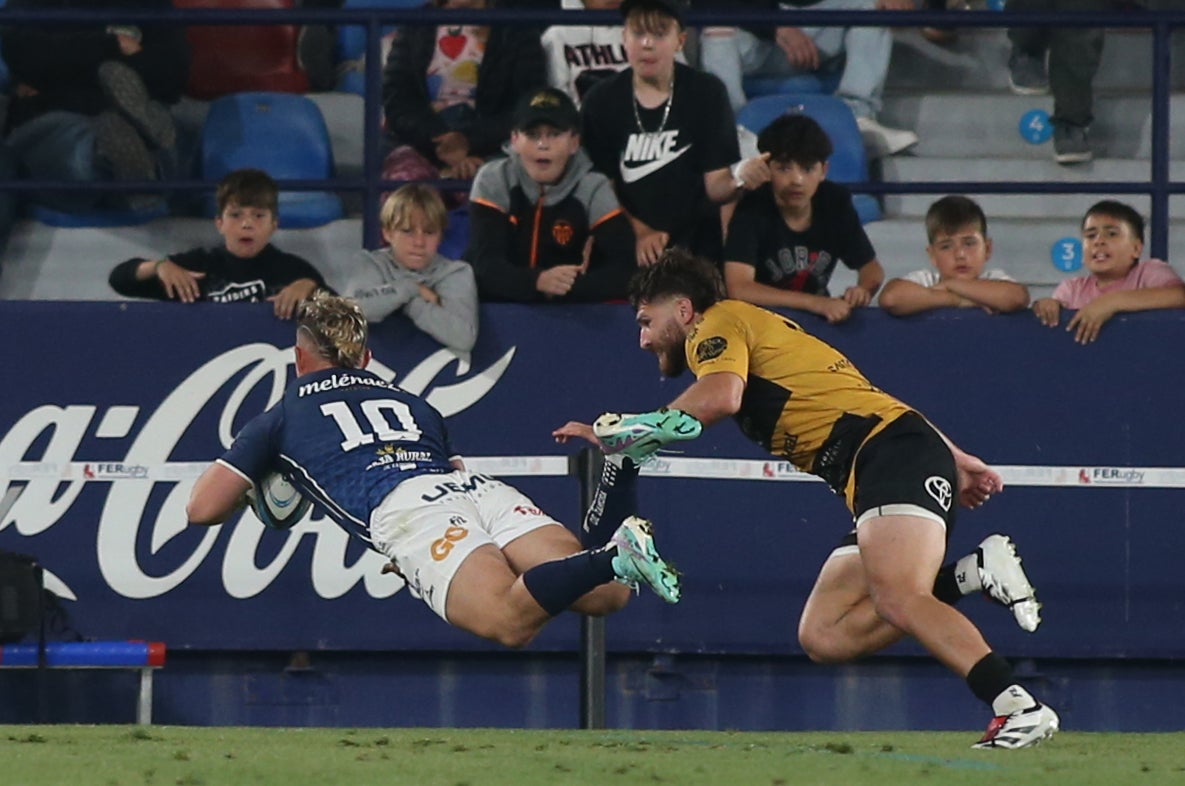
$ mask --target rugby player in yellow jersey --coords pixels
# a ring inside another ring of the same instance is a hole
[[[799,643],[815,662],[846,662],[882,649],[909,634],[939,660],[965,680],[974,694],[992,707],[995,716],[977,747],[1022,748],[1042,741],[1058,730],[1058,715],[1016,683],[1010,664],[992,650],[976,627],[952,605],[963,594],[982,590],[1012,609],[1021,627],[1032,632],[1039,623],[1039,605],[1009,538],[993,534],[972,554],[943,568],[948,528],[953,525],[956,503],[975,508],[1003,487],[1000,476],[979,459],[960,450],[910,406],[873,386],[843,354],[783,316],[744,302],[725,299],[719,274],[711,263],[676,249],[665,252],[656,265],[640,269],[631,283],[630,300],[636,311],[641,347],[656,354],[663,375],[676,377],[689,368],[698,379],[664,409],[639,415],[604,414],[594,425],[571,422],[553,432],[559,442],[578,436],[597,443],[613,459],[631,469],[669,441],[697,437],[701,428],[733,416],[745,434],[772,453],[825,480],[847,502],[856,526],[824,564],[799,620]]]

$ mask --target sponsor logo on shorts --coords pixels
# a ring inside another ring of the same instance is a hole
[[[468,481],[461,483],[457,483],[450,481],[437,484],[433,491],[422,495],[421,499],[425,502],[434,502],[450,494],[461,494],[474,492],[484,485],[493,481],[491,477],[484,475],[471,475]]]
[[[949,511],[952,501],[952,488],[950,482],[945,478],[938,476],[931,476],[925,480],[924,486],[926,493],[930,495],[939,505],[944,511]]]
[[[538,516],[544,516],[543,511],[537,507],[531,506],[516,505],[513,510],[517,514],[525,516],[527,515]]]
[[[718,336],[713,336],[705,339],[698,344],[696,348],[696,357],[699,362],[705,362],[716,358],[722,355],[727,349],[728,343],[726,338]]]
[[[467,537],[469,533],[467,528],[455,522],[465,521],[459,517],[453,517],[449,526],[442,537],[433,542],[430,551],[433,560],[439,562],[447,558],[453,549],[456,543]]]

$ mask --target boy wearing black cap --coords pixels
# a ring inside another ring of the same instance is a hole
[[[482,301],[537,302],[592,302],[624,298],[634,266],[634,234],[607,177],[592,170],[591,162],[580,146],[580,116],[570,97],[551,87],[530,91],[519,100],[514,113],[508,158],[487,162],[477,172],[470,195],[470,243],[464,258],[473,265]]]

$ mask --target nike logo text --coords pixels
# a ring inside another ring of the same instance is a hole
[[[690,149],[691,143],[675,150],[678,130],[656,133],[635,133],[630,135],[620,165],[622,178],[625,183],[633,183],[661,169],[677,159]],[[644,162],[633,166],[633,162]]]

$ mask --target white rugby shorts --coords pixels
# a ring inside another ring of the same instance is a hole
[[[489,476],[460,470],[445,474],[426,474],[403,481],[373,511],[370,518],[370,534],[375,547],[394,562],[412,594],[424,601],[436,614],[447,621],[446,602],[451,581],[465,558],[478,547],[489,543],[500,549],[521,536],[541,527],[560,525],[554,519],[539,509],[531,499],[513,487]]]

